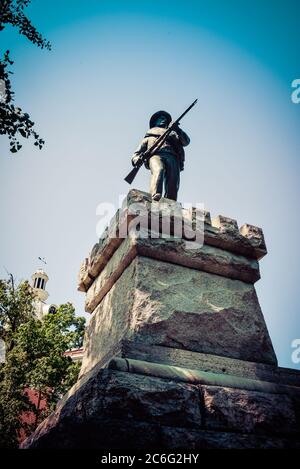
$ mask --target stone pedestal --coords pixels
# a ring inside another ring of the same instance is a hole
[[[183,209],[179,203],[166,199],[152,203],[149,194],[132,189],[103,235],[81,266],[79,277],[79,290],[86,292],[86,310],[92,314],[85,336],[85,351],[79,381],[61,402],[53,415],[41,424],[35,434],[24,443],[24,447],[157,448],[226,448],[299,447],[300,417],[300,372],[279,368],[253,284],[260,278],[258,261],[267,253],[262,229],[246,224],[239,229],[235,220],[221,216],[211,221],[209,212]]]

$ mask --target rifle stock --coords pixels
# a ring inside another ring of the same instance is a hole
[[[128,174],[124,179],[128,184],[131,184],[135,178],[141,166],[136,166],[138,167],[134,167]]]

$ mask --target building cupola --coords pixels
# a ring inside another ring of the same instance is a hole
[[[47,274],[41,269],[39,269],[31,276],[32,280],[32,286],[37,296],[40,301],[45,302],[47,299],[49,295],[47,291],[46,290],[46,284],[49,279]]]

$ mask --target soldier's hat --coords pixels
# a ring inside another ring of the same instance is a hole
[[[170,114],[167,112],[162,110],[155,113],[151,116],[149,124],[150,128],[154,127],[156,121],[158,117],[163,115],[167,120],[167,125],[169,125],[172,120],[172,118]]]

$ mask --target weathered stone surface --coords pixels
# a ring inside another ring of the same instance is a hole
[[[258,380],[262,380],[279,384],[300,387],[300,375],[299,371],[293,369],[281,368],[274,365],[270,365],[252,362],[203,353],[163,346],[149,345],[136,341],[124,340],[121,345],[118,356],[131,359],[146,361],[159,364],[170,365],[216,373],[221,374],[221,373]]]
[[[180,203],[163,198],[158,202],[152,202],[149,194],[133,189],[128,194],[121,207],[111,221],[109,226],[95,245],[88,259],[84,261],[80,269],[78,289],[82,291],[86,291],[105,266],[109,259],[127,236],[129,227],[141,211],[145,214],[145,218],[149,219],[149,223],[154,223],[157,214],[164,220],[170,219],[171,223],[168,232],[172,233],[175,225],[180,232],[174,238],[191,239],[195,236],[195,227],[199,227],[202,232],[198,239],[204,235],[204,245],[212,246],[252,259],[259,259],[267,253],[261,228],[248,224],[242,226],[239,233],[236,221],[220,215],[211,225],[210,212],[199,210],[183,209]],[[160,233],[165,233],[167,229],[163,221],[157,228]]]
[[[241,280],[250,283],[254,283],[260,278],[258,261],[254,260],[211,246],[205,245],[191,249],[188,244],[183,240],[177,240],[173,238],[167,239],[151,239],[147,237],[136,238],[137,254],[138,254],[159,260],[169,262],[202,271],[217,274],[229,278]]]
[[[237,221],[228,217],[222,216],[223,215],[218,215],[217,217],[212,220],[212,226],[218,228],[221,232],[234,233],[234,231],[236,236],[238,232],[238,228]]]
[[[243,256],[239,256],[220,249],[205,245],[196,249],[189,249],[184,240],[164,239],[150,239],[147,237],[143,237],[143,231],[136,237],[130,237],[126,238],[113,255],[106,263],[105,267],[87,291],[85,308],[87,312],[92,312],[135,257],[142,256],[153,258],[158,260],[172,263],[199,270],[206,272],[213,273],[226,277],[244,281],[248,283],[253,283],[260,278],[258,262],[254,260],[249,260]]]
[[[85,339],[85,353],[79,381],[61,402],[54,414],[41,425],[34,436],[25,443],[24,447],[148,448],[170,449],[233,448],[287,448],[300,447],[300,373],[279,368],[253,285],[259,277],[258,260],[267,253],[261,228],[246,224],[239,229],[236,221],[220,215],[211,222],[210,213],[202,210],[184,209],[179,203],[166,199],[152,203],[150,194],[132,190],[80,269],[79,289],[87,291],[86,309],[92,313]],[[191,245],[186,241],[195,237],[195,230],[205,245]],[[139,234],[135,228],[141,221]]]
[[[81,448],[108,449],[120,448],[143,449],[159,449],[244,448],[287,448],[300,447],[299,434],[295,433],[295,420],[290,400],[283,394],[279,402],[278,396],[235,390],[228,396],[228,389],[208,386],[199,386],[177,383],[173,381],[102,369],[96,373],[88,380],[74,387],[60,403],[54,413],[40,425],[36,431],[23,443],[22,448],[66,448],[70,449]]]
[[[248,239],[251,243],[253,247],[256,247],[258,253],[259,250],[266,253],[266,247],[263,232],[261,228],[249,224],[245,224],[240,227],[240,234],[244,237]]]
[[[165,379],[182,383],[238,389],[278,395],[281,394],[297,396],[300,400],[300,388],[259,380],[251,379],[223,373],[214,373],[201,370],[172,366],[164,364],[160,364],[126,358],[122,358],[118,356],[111,359],[106,368],[118,371]]]
[[[84,347],[85,351],[81,371],[81,375],[93,368],[99,362],[105,362],[115,354],[117,344],[119,344],[124,337],[129,337],[133,334],[131,330],[130,312],[133,307],[135,298],[134,293],[134,286],[136,282],[136,261],[134,261],[128,267],[107,294],[93,313],[86,329],[84,341]]]
[[[164,321],[150,322],[141,327],[138,334],[138,338],[148,344],[154,344],[207,353],[215,353],[219,355],[252,361],[259,361],[267,363],[275,364],[276,362],[269,338],[260,328],[260,322],[258,318],[253,319],[246,316],[246,312],[238,310],[234,308],[225,308],[215,313],[208,311],[189,313],[182,311],[174,311],[170,317]]]
[[[255,362],[276,364],[276,359],[253,285],[235,280],[140,256],[134,259],[94,311],[87,329],[85,341],[85,352],[81,373],[85,373],[105,357],[123,339],[137,340],[149,345],[159,345],[198,352],[208,353]]]
[[[121,230],[125,222],[126,225],[130,222],[131,218],[126,212],[121,212],[118,210],[99,240],[99,242],[95,244],[89,256],[81,265],[78,280],[78,291],[87,291],[99,273],[103,270],[107,263],[114,253],[122,243],[123,239],[118,236],[120,228]]]
[[[137,253],[135,243],[131,238],[126,238],[123,242],[113,256],[108,261],[104,269],[90,287],[87,292],[85,306],[85,310],[91,314],[107,293],[113,286],[118,279],[136,256]]]
[[[60,448],[57,438],[57,432],[63,435],[62,447],[74,447],[74,433],[82,434],[85,429],[89,428],[89,436],[92,430],[96,431],[98,447],[103,447],[103,438],[106,445],[110,446],[115,444],[111,428],[114,428],[114,422],[118,422],[120,428],[115,428],[119,438],[118,445],[124,446],[124,442],[120,441],[122,434],[122,428],[126,423],[128,436],[123,435],[126,441],[136,435],[134,427],[142,428],[145,423],[157,424],[155,432],[159,433],[159,425],[179,426],[189,428],[201,428],[201,418],[199,402],[200,397],[198,387],[161,379],[107,370],[101,370],[60,404],[54,413],[40,425],[34,435],[23,445],[28,448],[33,442],[33,446],[46,447],[51,446],[53,440]],[[107,439],[107,432],[111,436],[108,443]],[[145,436],[144,443],[150,440]],[[154,442],[159,443],[157,436]],[[139,438],[134,444],[138,444]]]
[[[274,364],[276,360],[270,340],[253,286],[237,280],[233,280],[219,276],[189,269],[163,262],[157,262],[151,259],[139,257],[137,261],[137,273],[135,289],[135,300],[131,315],[131,321],[140,340],[146,343],[160,345],[225,356],[252,361],[258,361]]]
[[[203,394],[203,406],[205,410],[203,417],[205,420],[205,428],[210,429],[238,431],[242,433],[269,434],[277,434],[286,435],[290,433],[298,433],[300,438],[300,429],[296,421],[296,416],[292,400],[289,396],[280,394],[280,395],[251,391],[213,386],[201,386]]]
[[[183,217],[192,220],[192,225],[194,230],[197,226],[201,226],[202,223],[205,224],[211,225],[211,217],[210,212],[203,209],[200,209],[196,207],[191,207],[187,209],[182,208]]]
[[[235,228],[234,224],[235,220],[232,220],[233,225],[231,230],[230,228],[230,224],[226,225],[224,223],[223,227],[206,224],[204,232],[204,243],[216,247],[251,258],[259,260],[267,254],[267,252],[263,238],[259,241],[253,237],[244,236]],[[215,219],[211,223],[217,223]],[[261,230],[259,227],[257,230]]]
[[[160,210],[163,215],[167,215],[171,212],[177,214],[181,211],[183,219],[189,219],[194,227],[196,219],[202,220],[204,214],[205,243],[223,249],[255,259],[260,259],[267,253],[262,230],[261,228],[246,224],[242,226],[239,233],[237,222],[231,218],[220,215],[211,222],[210,217],[210,213],[206,211],[186,209],[182,208],[180,203],[164,198],[159,202],[152,203],[150,194],[135,189],[131,189],[125,198],[122,206],[122,210],[128,209],[130,214],[130,206],[140,205],[145,207],[145,211],[148,211],[155,206],[156,210]]]
[[[284,384],[288,384],[293,385],[297,387],[300,387],[300,374],[299,370],[281,367],[277,367],[276,371],[278,378],[278,382]],[[300,423],[300,418],[299,421]]]
[[[193,385],[177,383],[162,379],[145,376],[126,373],[109,374],[109,380],[102,379],[99,384],[100,390],[103,397],[101,404],[101,408],[98,407],[98,400],[97,398],[94,405],[89,405],[88,412],[92,412],[96,417],[100,412],[102,416],[123,419],[121,418],[145,421],[167,425],[178,425],[186,427],[200,427],[201,423],[201,418],[199,406],[199,393],[197,388]],[[90,387],[88,387],[88,392],[90,392]]]
[[[92,283],[93,279],[91,277],[90,279],[89,268],[89,259],[85,258],[82,262],[80,266],[80,269],[78,275],[78,290],[83,292],[87,291],[88,286]]]

